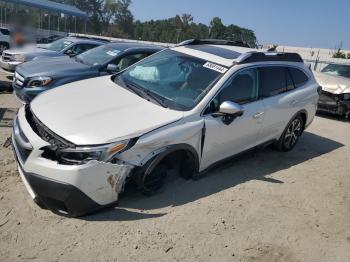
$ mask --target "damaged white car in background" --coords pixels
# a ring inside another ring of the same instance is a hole
[[[171,171],[185,178],[191,178],[219,161],[258,145],[272,142],[281,151],[292,150],[305,129],[313,120],[316,110],[318,98],[318,86],[311,72],[297,54],[266,53],[243,47],[244,43],[223,41],[193,40],[173,48],[164,50],[141,61],[116,75],[96,78],[73,83],[48,91],[34,99],[32,103],[20,109],[14,124],[12,140],[22,179],[33,199],[41,206],[63,215],[77,217],[104,207],[115,205],[127,179],[132,179],[145,194],[154,194],[162,185],[165,177]]]
[[[318,110],[327,112],[335,114],[349,118],[350,116],[350,65],[334,64],[329,64],[320,72],[314,72],[316,80],[322,88],[318,105]]]

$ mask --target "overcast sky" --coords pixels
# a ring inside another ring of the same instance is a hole
[[[350,50],[350,0],[235,0],[133,0],[131,10],[136,19],[143,21],[153,19],[162,19],[172,17],[177,14],[188,13],[192,14],[195,18],[195,22],[209,23],[213,16],[217,16],[222,18],[224,24],[234,24],[254,30],[258,39],[259,43],[264,43],[308,47],[312,47],[333,48],[343,42],[343,48]]]

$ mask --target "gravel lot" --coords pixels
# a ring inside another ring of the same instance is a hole
[[[185,180],[178,178],[169,181],[161,194],[151,197],[145,197],[131,189],[121,200],[119,207],[78,219],[69,219],[58,216],[35,205],[20,180],[11,149],[2,146],[11,133],[11,120],[14,116],[19,105],[11,94],[1,93],[0,98],[0,261],[221,261],[281,261],[350,262],[350,126],[348,122],[326,117],[317,117],[312,125],[304,134],[294,151],[289,153],[278,153],[268,148],[254,151],[226,163],[211,171],[199,181]]]

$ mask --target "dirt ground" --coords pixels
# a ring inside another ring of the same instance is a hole
[[[2,146],[11,133],[11,120],[14,116],[19,105],[11,94],[1,93],[0,98],[0,261],[255,261],[272,262],[276,261],[339,262],[350,262],[350,123],[324,116],[316,118],[311,126],[304,134],[294,151],[287,153],[278,153],[269,148],[253,151],[212,170],[202,179],[195,181],[178,178],[168,182],[162,192],[156,196],[146,197],[136,192],[131,192],[122,198],[118,207],[78,219],[67,219],[41,209],[32,201],[19,177],[11,149]]]

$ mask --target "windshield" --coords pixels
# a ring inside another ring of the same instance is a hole
[[[114,59],[122,50],[121,50],[117,48],[113,45],[103,45],[105,46],[100,46],[98,47],[85,52],[77,56],[77,60],[82,62],[82,63],[90,65],[103,65]]]
[[[123,72],[117,79],[122,79],[126,86],[129,84],[150,92],[163,99],[169,108],[183,110],[189,110],[196,106],[218,80],[227,69],[204,60],[168,49],[147,58]],[[219,68],[222,70],[217,70]]]
[[[321,72],[333,75],[345,77],[350,78],[350,65],[342,65],[330,64],[324,68]]]
[[[72,41],[68,41],[65,39],[59,39],[61,40],[54,41],[54,42],[50,44],[46,47],[48,50],[60,52],[61,51],[73,43]]]

